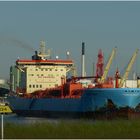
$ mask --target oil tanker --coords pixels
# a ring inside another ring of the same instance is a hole
[[[96,76],[85,76],[85,66],[84,57],[85,51],[84,52],[85,45],[83,41],[82,46],[82,73],[81,77],[76,77],[76,68],[73,61],[69,56],[69,52],[67,52],[67,59],[60,59],[57,57],[54,59],[50,59],[50,52],[46,53],[45,42],[41,41],[40,45],[40,49],[39,53],[36,51],[32,58],[27,60],[21,59],[16,60],[16,64],[10,68],[10,81],[11,85],[10,87],[11,91],[7,99],[9,102],[12,110],[18,115],[24,116],[41,117],[85,117],[98,118],[103,117],[107,118],[118,117],[122,117],[139,116],[140,110],[140,98],[139,79],[137,79],[137,87],[133,88],[124,87],[124,84],[128,77],[129,72],[135,60],[138,53],[138,50],[135,51],[130,61],[125,73],[121,78],[118,70],[116,71],[115,78],[107,77],[108,72],[111,64],[116,52],[116,48],[114,48],[110,56],[104,71],[103,68],[102,54],[101,51],[98,55],[98,59],[96,72]]]

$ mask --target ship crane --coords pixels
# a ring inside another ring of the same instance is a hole
[[[115,47],[112,51],[111,55],[110,55],[109,59],[105,68],[102,76],[99,82],[100,83],[104,83],[106,79],[108,72],[112,63],[114,57],[116,53],[117,47]]]
[[[96,77],[101,77],[103,74],[104,60],[104,58],[101,48],[98,53],[98,59],[96,65]],[[99,78],[95,79],[95,81],[99,80],[97,79]]]
[[[130,60],[125,72],[122,78],[121,79],[120,83],[119,81],[119,86],[120,88],[123,87],[124,83],[127,79],[130,71],[135,60],[138,53],[139,49],[137,49],[132,56],[132,58]]]

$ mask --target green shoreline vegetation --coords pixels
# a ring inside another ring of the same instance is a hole
[[[4,138],[7,139],[56,139],[68,139],[66,138],[73,139],[85,139],[104,138],[108,139],[123,138],[129,139],[127,138],[140,138],[140,120],[100,120],[92,121],[88,120],[68,121],[63,120],[65,121],[60,121],[56,123],[52,122],[39,123],[31,124],[25,124],[5,123],[4,126]]]

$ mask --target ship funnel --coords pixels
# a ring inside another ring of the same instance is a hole
[[[39,52],[35,51],[35,55],[38,55],[38,53]]]
[[[36,51],[35,50],[35,55],[32,56],[32,60],[40,60],[42,58],[38,56],[38,52]]]
[[[85,44],[86,43],[82,42],[82,52],[81,65],[81,71],[82,69],[81,74],[83,78],[85,75]]]

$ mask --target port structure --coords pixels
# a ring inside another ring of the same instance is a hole
[[[100,77],[103,76],[103,72],[104,62],[104,58],[101,48],[98,53],[98,59],[96,65],[96,77]],[[96,81],[98,80],[96,79],[95,79]]]
[[[117,50],[117,47],[115,47],[112,51],[110,56],[108,60],[105,68],[103,74],[101,78],[98,82],[100,84],[106,83],[105,82],[105,81],[107,77],[108,72],[112,63],[112,62]]]
[[[123,87],[123,86],[125,82],[128,78],[130,70],[131,70],[132,66],[134,63],[136,59],[137,55],[139,51],[139,49],[136,49],[136,50],[132,56],[129,62],[125,72],[121,79],[119,83],[119,86],[120,88]]]

